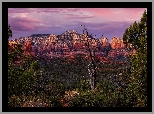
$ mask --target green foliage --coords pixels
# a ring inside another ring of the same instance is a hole
[[[113,91],[107,90],[109,91],[103,90],[99,91],[101,90],[91,91],[90,89],[88,90],[87,90],[83,92],[79,92],[79,96],[78,94],[73,100],[72,98],[69,102],[69,107],[120,107],[124,106],[122,107],[126,106],[125,101],[125,97],[123,93],[118,91]]]
[[[139,23],[136,22],[128,28],[126,30],[123,36],[123,39],[130,49],[132,49],[131,45],[134,46],[137,52],[130,57],[131,65],[126,63],[122,64],[115,63],[111,64],[105,63],[100,63],[94,62],[97,66],[96,81],[97,79],[96,89],[92,91],[90,87],[89,80],[89,76],[87,68],[88,62],[83,59],[85,55],[76,55],[73,61],[69,62],[67,58],[55,58],[50,61],[42,60],[36,61],[29,57],[24,55],[20,45],[15,45],[15,47],[12,51],[8,53],[8,105],[16,107],[21,106],[25,103],[31,101],[35,104],[39,98],[41,103],[46,103],[48,107],[62,107],[62,103],[60,102],[64,97],[66,91],[77,90],[79,94],[75,96],[67,102],[69,107],[143,107],[147,106],[147,24],[146,26],[147,19],[147,15],[145,11]],[[15,63],[22,59],[22,62],[18,65]],[[121,85],[116,82],[122,82],[126,85]]]
[[[12,94],[19,95],[23,93],[29,93],[27,92],[31,91],[32,87],[34,86],[36,82],[35,80],[36,80],[34,76],[33,77],[34,71],[36,71],[38,69],[38,65],[37,61],[35,61],[31,60],[28,56],[24,56],[23,53],[23,52],[20,46],[16,45],[17,46],[13,48],[15,49],[11,51],[13,52],[8,53],[8,93],[10,97]],[[21,62],[18,66],[16,63],[17,61],[21,61]]]
[[[44,91],[45,94],[55,96],[59,96],[59,97],[63,96],[63,95],[65,92],[64,86],[62,84],[58,83],[55,83],[51,82],[45,86]]]
[[[13,95],[9,97],[8,100],[8,106],[11,107],[20,107],[22,102],[22,101],[19,96]]]
[[[130,47],[129,43],[130,44],[131,44],[137,49],[141,48],[144,49],[146,47],[147,43],[147,13],[145,10],[144,12],[140,22],[138,23],[135,21],[132,26],[131,24],[130,27],[126,29],[124,34],[123,35],[123,39],[125,44],[126,44]]]
[[[33,86],[36,84],[36,79],[33,74],[34,74],[34,70],[36,70],[32,68],[36,68],[37,64],[36,62],[29,63],[29,67],[24,67],[26,66],[21,64],[19,67],[18,67],[14,65],[9,62],[8,73],[8,91],[9,95],[15,94],[17,95],[21,95],[23,93],[27,93],[31,91]]]
[[[50,96],[49,98],[49,102],[51,107],[62,107],[62,103],[59,101],[61,100],[60,97],[54,96]]]
[[[23,94],[27,94],[31,93],[31,92],[33,88],[36,83],[37,77],[34,76],[34,72],[35,72],[39,69],[38,62],[34,60],[32,60],[29,56],[25,56],[23,53],[23,50],[21,49],[22,45],[16,44],[12,47],[8,47],[11,49],[11,53],[8,49],[8,92],[9,102],[9,106],[12,106],[13,103],[16,107],[17,106],[16,103],[18,104],[20,103],[15,102],[16,97],[21,96]],[[12,31],[10,30],[8,30],[8,33],[11,37],[12,35]],[[17,65],[17,62],[21,62],[19,63]]]
[[[49,95],[47,95],[42,92],[41,92],[37,95],[33,94],[27,95],[24,94],[19,96],[13,95],[10,97],[9,96],[8,102],[8,106],[13,107],[62,107],[62,103],[60,101],[60,97]]]
[[[77,88],[81,91],[85,91],[90,89],[89,79],[84,79],[86,80],[81,79],[77,87],[75,88]]]
[[[104,97],[102,97],[97,94],[97,96],[93,93],[89,91],[90,92],[85,92],[80,94],[80,95],[75,97],[75,98],[70,101],[69,102],[69,106],[72,107],[88,107],[97,106],[101,106],[102,104],[102,98]]]
[[[131,74],[129,80],[128,88],[126,89],[127,95],[127,101],[132,103],[131,104],[135,107],[143,107],[147,106],[147,13],[146,10],[143,14],[143,15],[140,22],[138,23],[134,22],[133,27],[132,25],[128,28],[126,30],[123,36],[125,43],[133,44],[131,45],[134,46],[137,52],[133,55],[131,57]]]

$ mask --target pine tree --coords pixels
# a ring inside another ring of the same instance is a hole
[[[39,68],[38,62],[32,59],[28,56],[25,56],[21,47],[23,46],[19,44],[16,44],[12,46],[8,45],[8,46],[10,50],[8,50],[8,97],[11,97],[13,94],[18,95],[22,95],[20,94],[24,93],[28,94],[32,89],[31,89],[36,83],[36,77],[33,75]],[[12,37],[12,31],[9,25],[8,30],[8,37]],[[20,62],[18,65],[17,62]]]
[[[8,27],[8,40],[10,36],[11,38],[12,36],[12,30],[10,28],[10,24]]]
[[[123,36],[123,39],[126,44],[130,44],[126,46],[128,46],[131,49],[130,43],[136,50],[136,54],[132,55],[131,58],[131,75],[130,75],[128,88],[126,89],[127,95],[127,103],[131,104],[131,106],[138,107],[146,107],[147,105],[147,13],[145,10],[144,12],[140,22],[139,23],[133,22],[135,23],[128,28],[127,28]]]

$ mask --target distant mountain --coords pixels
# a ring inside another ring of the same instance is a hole
[[[72,53],[76,54],[77,53],[83,53],[88,54],[88,51],[86,46],[87,38],[85,34],[80,34],[76,31],[74,30],[70,30],[72,31],[67,31],[61,34],[62,35],[48,34],[34,34],[28,37],[22,38],[17,39],[9,41],[11,43],[15,43],[15,42],[23,45],[23,49],[25,52],[26,53],[31,53],[33,56],[38,57],[42,57],[50,59],[50,58],[58,56],[68,56],[72,54]],[[95,38],[91,35],[88,36],[88,37],[90,44],[90,49],[95,49],[96,55],[99,55],[100,57],[99,53],[101,53],[101,57],[102,56],[114,59],[115,57],[115,60],[124,60],[131,52],[129,52],[126,48],[124,42],[123,44],[123,40],[115,36],[112,39],[110,44],[108,40],[108,39],[104,37],[102,37],[102,39]],[[135,52],[136,51],[132,52],[135,53]]]

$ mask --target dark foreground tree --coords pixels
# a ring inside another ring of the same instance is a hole
[[[127,102],[131,103],[132,106],[139,107],[143,107],[147,106],[147,13],[148,12],[144,11],[143,15],[139,23],[135,22],[134,23],[133,25],[130,25],[130,27],[126,29],[125,33],[123,35],[123,39],[125,44],[127,44],[127,48],[128,46],[130,50],[133,48],[135,48],[136,52],[135,54],[131,55],[131,74],[130,76],[128,88],[126,89],[127,95]]]
[[[10,28],[10,24],[8,27],[8,40],[10,36],[11,38],[12,36],[12,30]]]
[[[8,47],[9,47],[8,50],[8,100],[9,98],[8,105],[11,106],[17,106],[21,103],[17,104],[15,104],[13,98],[13,96],[20,96],[24,94],[27,95],[32,92],[32,90],[36,82],[37,77],[34,76],[34,74],[38,69],[39,67],[37,61],[34,60],[28,56],[24,55],[20,44],[15,44],[13,45],[9,44]],[[12,31],[9,25],[8,35],[9,37],[12,36]]]
[[[91,88],[93,91],[96,87],[96,72],[95,59],[95,50],[90,49],[90,43],[88,35],[89,36],[87,29],[85,29],[85,24],[84,26],[83,35],[85,30],[86,32],[86,45],[88,49],[90,57],[91,62],[90,62],[88,66],[88,70],[90,77],[90,82]]]

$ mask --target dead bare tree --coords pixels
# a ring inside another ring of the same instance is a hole
[[[95,50],[90,49],[90,42],[88,36],[89,36],[88,33],[87,29],[85,29],[85,24],[84,26],[83,35],[85,30],[86,32],[86,45],[88,49],[90,55],[90,59],[91,61],[88,66],[88,70],[90,77],[90,81],[89,82],[92,90],[94,90],[96,87],[96,72],[95,59]]]

